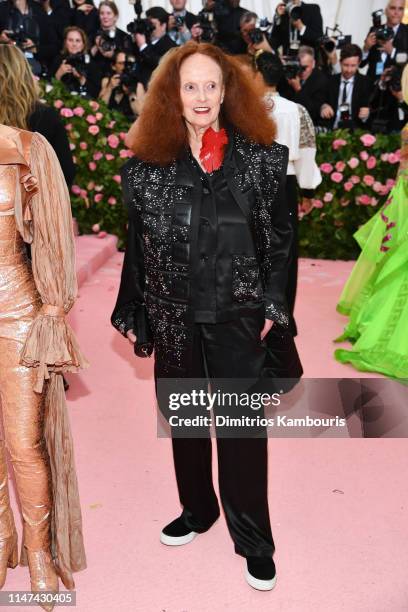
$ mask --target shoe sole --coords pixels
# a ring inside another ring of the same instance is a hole
[[[246,574],[246,579],[249,585],[253,588],[257,590],[266,591],[270,591],[275,587],[277,579],[276,574],[273,579],[268,580],[264,580],[258,579],[251,575],[247,569]]]
[[[160,538],[160,542],[166,545],[171,546],[179,546],[184,545],[190,542],[199,534],[195,532],[191,532],[184,536],[177,537],[169,536],[162,532],[161,531]]]

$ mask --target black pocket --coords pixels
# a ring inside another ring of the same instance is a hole
[[[259,266],[255,256],[239,255],[232,255],[232,296],[234,301],[241,302],[258,300],[263,297]]]

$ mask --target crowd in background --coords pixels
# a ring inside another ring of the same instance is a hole
[[[104,0],[96,7],[91,0],[73,0],[73,6],[66,0],[0,0],[0,42],[18,45],[23,51],[35,75],[46,79],[57,78],[74,94],[104,100],[110,108],[120,111],[131,120],[137,117],[152,73],[163,55],[172,47],[186,43],[190,39],[212,43],[256,66],[255,58],[262,52],[275,53],[282,63],[283,76],[278,86],[279,94],[302,105],[308,110],[317,131],[333,130],[338,127],[363,128],[376,132],[399,131],[408,120],[408,108],[403,99],[401,88],[401,75],[408,58],[408,26],[402,23],[405,5],[404,0],[390,0],[383,11],[375,11],[362,49],[351,41],[351,37],[336,28],[324,28],[321,12],[318,5],[297,0],[278,3],[271,22],[240,6],[240,0],[206,0],[202,11],[196,16],[186,9],[187,0],[170,0],[173,10],[171,14],[161,7],[152,7],[144,13],[140,0],[135,3],[135,20],[128,24],[126,32],[117,27],[119,13],[117,5],[109,0]]]

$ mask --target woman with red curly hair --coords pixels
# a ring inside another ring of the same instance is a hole
[[[152,77],[141,116],[130,133],[130,145],[136,155],[122,169],[122,180],[129,217],[128,239],[118,297],[111,323],[134,344],[135,354],[146,357],[155,351],[155,380],[159,407],[171,426],[174,461],[182,513],[162,530],[160,540],[167,545],[183,545],[210,528],[221,513],[212,480],[209,406],[200,404],[194,420],[186,421],[182,415],[193,416],[194,405],[187,410],[174,404],[182,389],[193,397],[208,398],[208,380],[213,392],[220,378],[222,391],[245,391],[262,376],[268,376],[267,341],[272,325],[284,333],[289,323],[285,294],[289,250],[292,236],[284,194],[288,149],[274,142],[275,128],[251,79],[232,58],[210,44],[190,42],[167,53]],[[255,433],[222,426],[216,417],[220,497],[236,553],[247,559],[246,579],[255,589],[270,590],[275,584],[274,547],[269,518],[267,494],[267,440],[265,428],[257,427]],[[217,418],[223,409],[219,401],[213,409]],[[244,413],[260,417],[261,410]]]

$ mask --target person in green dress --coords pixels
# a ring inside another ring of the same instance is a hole
[[[335,357],[339,362],[352,364],[357,370],[377,372],[395,379],[408,379],[408,123],[402,132],[401,162],[396,184],[382,209],[353,235],[362,249],[360,255],[343,290],[337,305],[337,311],[349,317],[344,333],[334,341],[339,342],[347,340],[353,344],[351,349],[338,348],[335,352]],[[403,88],[404,100],[408,103],[408,65],[403,72]]]

